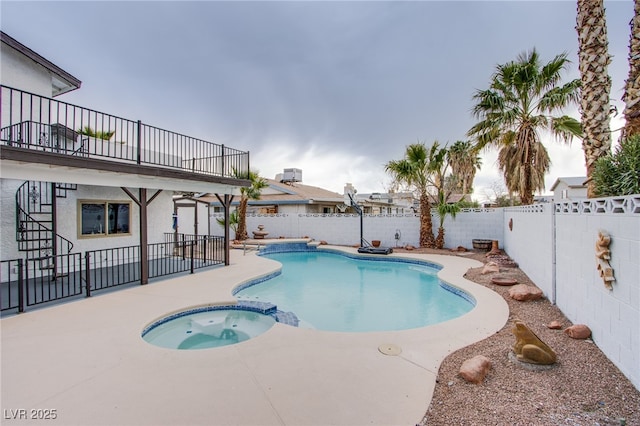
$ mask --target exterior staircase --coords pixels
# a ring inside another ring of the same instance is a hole
[[[40,260],[40,269],[55,269],[55,255],[70,253],[73,247],[72,242],[56,233],[56,211],[55,206],[57,198],[66,198],[69,191],[78,189],[76,184],[41,182],[37,181],[25,181],[16,192],[16,239],[19,251],[26,252],[27,259]]]

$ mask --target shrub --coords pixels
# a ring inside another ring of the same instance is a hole
[[[596,193],[600,196],[620,196],[640,193],[640,134],[635,134],[623,140],[621,140],[614,153],[603,157],[597,160],[594,172],[592,178],[594,182]]]

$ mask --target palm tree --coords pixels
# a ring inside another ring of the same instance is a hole
[[[237,235],[238,223],[239,219],[238,216],[238,211],[237,209],[235,210],[229,214],[229,227],[234,231],[235,237],[234,239],[237,240]],[[224,218],[216,218],[217,223],[222,226],[225,226],[225,222]]]
[[[629,47],[629,73],[622,99],[625,103],[624,115],[625,119],[625,125],[621,137],[628,137],[634,134],[640,134],[640,0],[634,0],[634,16],[630,22],[631,32]]]
[[[431,214],[431,204],[429,197],[428,189],[430,184],[430,177],[434,171],[431,161],[433,159],[434,149],[428,150],[423,143],[417,143],[406,146],[404,158],[400,160],[393,160],[388,162],[385,166],[385,171],[392,174],[396,183],[401,183],[413,188],[417,191],[419,197],[420,207],[420,230],[419,243],[421,247],[426,247],[431,248],[435,247]]]
[[[437,206],[437,210],[439,218],[439,223],[438,234],[435,242],[436,248],[441,249],[444,247],[445,235],[444,222],[447,215],[451,215],[455,219],[456,215],[460,210],[460,206],[457,202],[451,204],[447,203],[444,197],[444,193],[439,192],[438,197],[439,197]]]
[[[241,240],[246,240],[248,237],[246,226],[246,215],[248,202],[251,198],[255,200],[260,199],[261,190],[269,185],[264,178],[260,177],[257,171],[250,171],[247,173],[239,173],[234,170],[235,177],[242,179],[247,179],[251,181],[251,185],[248,187],[242,187],[240,190],[241,194],[238,212],[238,223],[236,233],[236,239]]]
[[[476,139],[475,148],[480,149],[493,145],[500,149],[500,156],[504,159],[502,171],[508,189],[518,192],[523,204],[533,204],[533,191],[544,190],[544,180],[539,178],[548,172],[550,161],[547,151],[540,139],[540,131],[549,130],[557,139],[570,142],[574,136],[581,136],[580,122],[573,118],[565,115],[553,115],[578,99],[580,80],[576,79],[559,86],[561,74],[569,62],[566,52],[557,56],[547,64],[541,66],[538,52],[534,49],[530,52],[520,54],[516,60],[496,67],[489,89],[477,91],[473,98],[477,102],[473,109],[473,114],[481,120],[469,130],[468,135]]]
[[[431,184],[436,188],[436,210],[439,217],[439,222],[438,233],[435,242],[435,248],[440,249],[444,248],[445,234],[444,223],[446,216],[450,214],[454,219],[460,208],[457,203],[449,204],[448,200],[457,185],[456,179],[448,179],[451,175],[447,176],[448,171],[450,164],[450,151],[446,146],[440,149],[438,141],[435,141],[431,148],[429,157],[433,172],[430,178]]]
[[[78,130],[78,133],[84,135],[92,137],[94,137],[97,139],[110,140],[111,138],[115,133],[115,131],[94,131],[90,126],[86,126],[83,128]]]
[[[452,174],[456,180],[459,187],[461,187],[461,194],[466,195],[472,192],[473,181],[477,170],[481,168],[481,159],[477,152],[469,141],[457,141],[448,149],[448,160],[451,166]]]
[[[596,196],[594,184],[592,178],[596,162],[601,157],[609,154],[611,149],[610,106],[611,79],[608,74],[607,69],[610,59],[603,0],[577,0],[577,21],[576,29],[578,34],[579,48],[578,54],[581,79],[581,95],[580,108],[582,116],[582,125],[583,133],[582,146],[584,153],[588,180],[587,195],[590,199]]]

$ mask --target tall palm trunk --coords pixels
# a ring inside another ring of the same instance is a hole
[[[640,0],[634,0],[634,16],[630,22],[631,32],[629,46],[629,73],[625,88],[625,92],[622,99],[625,103],[624,115],[626,122],[621,136],[626,137],[640,133]]]
[[[238,213],[238,225],[236,233],[236,239],[241,240],[245,240],[248,238],[248,234],[246,226],[246,213],[248,201],[247,197],[242,196],[239,204]]]
[[[434,248],[435,246],[431,213],[431,204],[429,200],[429,196],[426,191],[422,191],[420,195],[420,247]]]
[[[583,136],[582,145],[586,163],[588,183],[588,197],[595,197],[595,187],[591,179],[597,159],[610,153],[611,145],[610,120],[609,114],[610,103],[611,80],[607,70],[610,59],[608,52],[608,43],[605,14],[603,0],[577,0],[577,22],[576,29],[578,34],[579,48],[579,66],[581,77],[581,106]]]

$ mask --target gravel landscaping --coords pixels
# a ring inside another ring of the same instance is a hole
[[[640,425],[640,393],[605,355],[591,339],[579,340],[570,338],[563,330],[572,324],[558,308],[545,299],[523,302],[510,299],[508,292],[510,287],[493,284],[490,279],[497,276],[513,278],[522,284],[535,285],[518,267],[501,266],[499,273],[482,274],[482,267],[470,269],[464,276],[470,280],[490,288],[503,296],[509,305],[510,317],[505,327],[493,336],[448,355],[440,367],[432,401],[420,425]],[[552,368],[536,371],[517,365],[508,358],[515,340],[512,330],[515,319],[523,321],[544,342],[556,351],[558,360]],[[477,355],[483,355],[491,359],[492,367],[482,384],[467,383],[459,374],[460,367],[464,361]],[[461,254],[485,263],[489,260],[483,252],[469,252]],[[415,249],[410,252],[453,254],[444,250]],[[555,320],[562,324],[562,330],[551,330],[546,325]],[[394,249],[398,254],[405,249]]]

